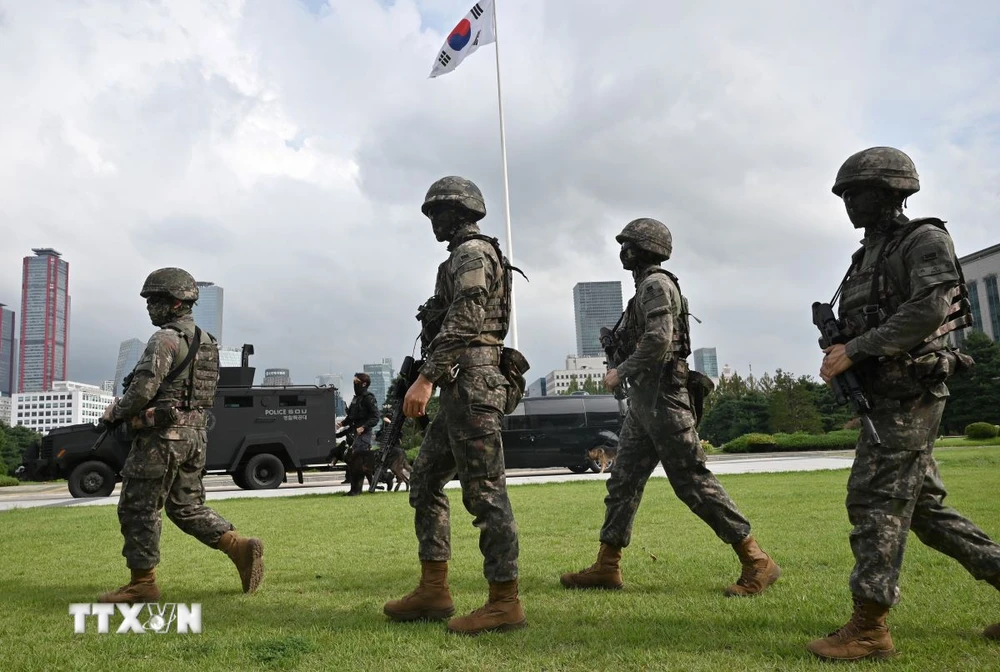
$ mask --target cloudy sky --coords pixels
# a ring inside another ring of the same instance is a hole
[[[119,341],[152,333],[138,290],[149,270],[173,264],[225,287],[224,345],[255,344],[257,368],[288,366],[296,383],[330,371],[349,375],[367,362],[409,354],[418,331],[415,307],[432,293],[435,268],[447,255],[418,209],[428,185],[442,175],[461,174],[479,183],[488,203],[484,231],[503,238],[503,200],[493,45],[484,46],[449,75],[428,79],[437,50],[473,0],[0,0],[0,301],[20,308],[20,261],[34,247],[55,247],[69,263],[73,310],[68,377],[90,383],[113,377]],[[571,287],[579,281],[622,280],[627,297],[632,279],[619,267],[614,236],[633,217],[656,216],[673,231],[675,250],[670,263],[702,324],[693,324],[695,347],[716,346],[721,361],[742,372],[784,370],[815,374],[821,361],[810,317],[810,302],[830,298],[859,239],[829,187],[845,157],[870,145],[897,145],[915,159],[924,189],[909,200],[909,216],[937,215],[948,221],[961,255],[998,242],[1000,206],[1000,3],[967,1],[959,13],[936,1],[665,2],[650,0],[497,0],[515,262],[531,279],[517,284],[519,346],[532,364],[531,379],[559,367],[575,345]]]

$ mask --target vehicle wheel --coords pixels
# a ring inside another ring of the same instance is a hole
[[[73,469],[68,479],[68,485],[70,493],[74,498],[104,497],[111,495],[116,483],[116,477],[113,469],[102,461],[92,460],[80,464]]]
[[[580,464],[582,465],[572,466],[568,467],[571,472],[575,474],[580,474],[584,473],[588,470],[589,466],[586,464]]]
[[[275,489],[283,482],[285,475],[285,468],[279,457],[269,453],[262,453],[253,456],[248,461],[243,471],[242,479],[250,490],[263,489]]]
[[[243,469],[239,469],[230,475],[232,479],[237,486],[242,489],[250,489],[244,477],[245,475]]]
[[[600,464],[597,460],[588,459],[589,466],[589,470],[594,473],[600,473],[601,469]],[[614,459],[610,459],[607,464],[605,472],[610,472],[611,468],[612,468],[614,463]]]

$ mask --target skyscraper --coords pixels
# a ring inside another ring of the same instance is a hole
[[[709,377],[714,379],[719,377],[716,348],[699,348],[694,350],[692,354],[693,358],[693,368],[697,371]]]
[[[15,381],[14,377],[15,363],[15,312],[6,308],[4,303],[0,303],[0,396],[11,396],[15,391]],[[0,420],[4,419],[0,414]]]
[[[262,386],[288,386],[292,385],[289,369],[279,368],[269,368],[264,371]]]
[[[369,389],[374,395],[380,408],[385,403],[388,390],[395,375],[393,368],[393,363],[391,358],[383,358],[382,363],[366,364],[363,367],[363,371],[371,377],[371,385]]]
[[[196,281],[199,291],[199,298],[193,309],[193,316],[196,323],[201,329],[213,335],[219,343],[223,343],[223,313],[224,291],[222,287],[210,282]]]
[[[332,386],[337,388],[335,405],[336,407],[335,413],[340,416],[345,414],[345,403],[343,397],[343,375],[339,374],[322,374],[316,377],[316,384],[321,387],[326,386]]]
[[[17,388],[20,393],[50,390],[54,381],[67,379],[67,356],[70,314],[70,298],[68,290],[68,263],[62,260],[59,252],[50,248],[33,248],[34,257],[27,256],[23,259],[22,282],[21,330]]]
[[[121,341],[116,367],[113,389],[113,394],[119,395],[123,394],[122,385],[123,378],[130,373],[138,362],[145,348],[145,343],[136,337],[122,342]]]
[[[577,356],[588,357],[604,356],[604,352],[599,340],[601,327],[613,327],[623,312],[622,292],[621,281],[607,281],[605,282],[584,282],[575,284],[573,291],[576,332]]]

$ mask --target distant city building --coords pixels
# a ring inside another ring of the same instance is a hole
[[[340,374],[322,374],[316,377],[316,385],[322,387],[327,387],[331,386],[337,388],[336,399],[336,416],[343,416],[346,412],[346,405],[343,396],[343,376]]]
[[[1000,273],[1000,243],[963,257],[959,259],[968,290],[972,310],[973,322],[972,329],[983,332],[994,341],[1000,341],[1000,291],[997,278]],[[961,348],[971,329],[963,329],[951,333],[951,341],[954,346]]]
[[[100,387],[71,381],[54,381],[50,391],[23,393],[14,395],[12,399],[11,425],[21,425],[45,434],[52,429],[69,425],[91,422],[96,423],[102,416],[106,407],[114,401],[114,395],[103,392]]]
[[[112,380],[106,380],[101,383],[100,390],[106,394],[114,395],[115,382]]]
[[[393,362],[391,358],[383,358],[382,363],[367,364],[363,365],[363,372],[367,373],[371,378],[371,385],[369,389],[374,395],[380,407],[385,403],[388,390],[395,375],[393,367]]]
[[[731,368],[728,364],[725,364],[722,369],[720,378],[728,378],[732,377],[733,372]]]
[[[709,377],[714,379],[719,377],[719,373],[716,348],[712,347],[710,348],[699,348],[694,350],[692,354],[694,370],[702,373]]]
[[[227,347],[219,346],[219,367],[242,367],[242,348],[234,347]]]
[[[0,396],[0,422],[8,426],[13,426],[13,423],[11,419],[12,401],[12,397],[8,396]]]
[[[604,357],[584,357],[568,355],[566,359],[566,368],[562,370],[553,370],[546,375],[544,381],[544,395],[537,396],[544,396],[562,394],[566,392],[575,379],[581,392],[583,387],[588,380],[593,381],[596,386],[600,387],[607,372],[607,368]]]
[[[135,367],[144,351],[146,343],[137,338],[133,338],[122,342],[120,344],[112,393],[118,395],[123,393],[122,386],[122,382],[125,376],[129,374]]]
[[[546,396],[546,392],[547,382],[545,377],[540,377],[528,385],[525,392],[525,396],[530,397],[535,397]]]
[[[196,281],[199,291],[199,298],[193,309],[193,317],[197,326],[213,335],[220,344],[223,340],[223,315],[224,291],[222,287],[210,282]]]
[[[620,281],[609,281],[605,282],[587,282],[577,283],[573,289],[574,309],[576,332],[577,355],[584,357],[602,356],[604,352],[599,340],[601,327],[613,327],[623,312],[622,287]]]
[[[6,304],[0,303],[0,395],[10,396],[16,389],[16,382],[14,376],[15,371],[16,331],[16,317],[15,312],[5,307]],[[0,419],[4,419],[4,415],[0,414]]]
[[[68,288],[68,263],[62,260],[59,252],[50,248],[33,248],[34,257],[23,257],[20,350],[18,360],[18,379],[17,390],[22,393],[49,390],[55,381],[65,380],[67,373],[67,355],[70,319],[70,298]]]
[[[292,385],[289,369],[269,368],[264,370],[264,377],[262,383],[263,386],[288,386]]]

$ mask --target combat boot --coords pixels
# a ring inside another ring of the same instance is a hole
[[[781,574],[781,568],[759,546],[753,536],[748,536],[743,540],[733,545],[742,565],[742,573],[736,583],[727,587],[724,591],[725,596],[748,596],[760,593],[777,581]]]
[[[874,602],[859,599],[855,597],[852,617],[845,625],[825,638],[812,641],[806,646],[809,651],[820,658],[830,660],[851,661],[866,658],[880,659],[894,656],[896,653],[886,620],[889,608]]]
[[[132,569],[130,582],[114,591],[106,592],[98,597],[98,602],[105,603],[149,603],[156,602],[162,593],[156,583],[155,574],[155,567],[147,570]]]
[[[224,533],[218,544],[217,548],[227,554],[236,567],[239,573],[244,593],[252,593],[259,587],[263,577],[263,545],[261,540],[257,538],[246,538],[241,536],[234,529]]]
[[[416,589],[400,599],[385,603],[383,610],[393,621],[442,620],[453,615],[455,610],[447,581],[448,561],[421,561],[421,577]]]
[[[465,616],[453,619],[448,624],[448,630],[453,633],[467,635],[477,635],[484,632],[504,632],[526,627],[526,618],[521,604],[518,598],[518,581],[516,579],[506,582],[489,582],[489,599],[484,605]]]
[[[601,543],[596,562],[592,565],[578,572],[561,574],[560,581],[565,588],[581,588],[620,589],[624,586],[620,568],[620,560],[622,556],[622,549],[608,544]]]

